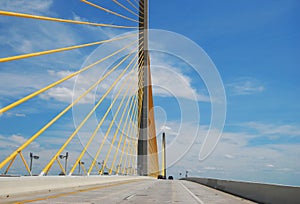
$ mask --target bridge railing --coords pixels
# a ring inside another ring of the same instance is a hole
[[[260,203],[267,203],[278,204],[287,203],[294,204],[299,203],[300,199],[300,187],[286,186],[280,185],[245,182],[228,180],[224,180],[209,178],[205,178],[189,177],[183,179],[186,180],[198,183],[213,188],[250,200]]]

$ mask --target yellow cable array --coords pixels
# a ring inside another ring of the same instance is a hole
[[[128,121],[128,120],[130,116],[130,109],[131,111],[134,104],[133,96],[130,101],[129,109],[125,111],[124,112],[124,113],[127,112],[127,115],[122,129],[120,138],[117,146],[116,151],[113,158],[112,164],[111,166],[113,167],[117,158],[119,151],[120,146],[123,140],[124,133],[125,131],[125,127],[129,129],[130,121]],[[117,175],[117,172],[116,173]]]
[[[14,157],[20,152],[24,149],[32,142],[38,137],[45,131],[61,117],[67,112],[84,97],[91,91],[100,83],[114,71],[117,67],[115,67],[108,72],[100,79],[73,102],[69,105],[62,111],[51,120],[42,128],[37,132],[29,139],[15,151],[3,161],[0,164],[0,169],[7,164],[8,161],[12,160],[13,156]]]
[[[125,170],[127,167],[126,166],[128,155],[128,153],[130,141],[131,140],[127,139],[128,141],[126,145],[127,145],[126,150],[123,154],[125,153],[126,157],[125,156],[124,164],[122,169],[122,173],[120,174],[124,175],[125,174]]]
[[[89,5],[102,10],[106,12],[110,13],[119,17],[121,17],[128,20],[135,22],[139,22],[139,21],[123,15],[110,10],[95,4],[90,2],[86,0],[80,0],[83,2]]]
[[[113,139],[111,143],[110,147],[107,153],[105,161],[106,161],[105,164],[107,161],[108,159],[113,146],[115,142],[117,136],[119,132],[120,126],[122,122],[126,111],[129,104],[130,98],[129,96],[125,106],[124,110],[121,116],[120,122],[114,134]],[[114,157],[113,159],[111,170],[114,166],[114,165],[116,158],[116,154],[118,151],[119,145],[120,147],[121,137],[118,143],[118,146]],[[124,124],[123,128],[124,128],[128,118],[128,115],[126,118],[126,122]],[[123,134],[121,131],[121,136],[122,138]],[[111,171],[108,173],[110,174],[113,172]]]
[[[96,135],[99,129],[102,125],[104,121],[109,113],[114,104],[118,98],[118,97],[123,89],[123,85],[120,89],[112,102],[104,115],[101,120],[98,124],[96,128],[92,134],[92,135],[85,146],[80,155],[77,159],[73,166],[73,167],[70,172],[69,175],[73,175],[72,174],[74,171],[77,165],[77,164],[82,158],[84,154],[87,150],[92,141]],[[97,168],[97,165],[96,166]]]
[[[103,145],[107,138],[107,135],[102,141],[102,142],[97,152],[95,158],[94,156],[93,161],[88,171],[88,175],[90,174],[92,170],[96,163],[96,161],[98,157],[98,155],[99,155]],[[99,124],[98,126],[95,130],[93,134],[97,134],[96,133],[100,127]],[[102,165],[102,170],[105,166],[107,165]]]
[[[125,111],[124,111],[123,112],[121,116],[120,122],[114,133],[112,141],[110,145],[110,147],[107,153],[104,161],[104,165],[106,165],[111,151],[114,144],[119,131],[120,125],[122,123]],[[110,126],[111,128],[117,118],[118,115],[124,102],[126,97],[125,97],[129,90],[128,88],[118,107],[115,113],[113,119],[110,124]],[[125,107],[125,110],[127,109],[128,104],[130,100],[130,97],[128,97]],[[109,174],[111,174],[114,167],[113,165],[112,165],[109,171]],[[134,86],[132,86],[131,89],[133,90]]]
[[[117,110],[114,114],[114,116],[106,132],[105,138],[107,138],[109,133],[110,133],[112,127],[115,121],[116,120],[121,107],[120,105]],[[104,161],[104,166],[106,166],[108,158],[108,157],[107,155]],[[109,154],[111,150],[112,149],[110,149],[107,154],[108,156]],[[125,98],[124,97],[121,103],[123,103],[123,102]],[[100,173],[104,172],[103,171],[103,170],[102,168]],[[134,66],[135,67],[137,63],[137,61]],[[116,135],[116,133],[114,136],[115,139]]]
[[[124,174],[124,170],[126,166],[125,164],[126,164],[127,159],[127,155],[126,153],[128,148],[129,142],[130,142],[128,138],[130,137],[131,134],[132,136],[133,129],[134,129],[132,125],[131,126],[127,128],[126,136],[123,144],[121,156],[119,161],[119,165],[122,165],[123,163],[123,157],[125,153],[126,155],[126,156],[124,164],[122,169],[121,174]],[[132,120],[133,116],[133,114],[130,114],[130,121]],[[125,147],[126,148],[126,152],[125,149]],[[129,124],[130,126],[130,123]],[[127,149],[126,147],[127,146]]]
[[[130,132],[131,135],[133,127],[133,126],[129,127],[127,129],[127,130],[125,138],[123,145],[120,159],[118,165],[121,165],[123,161],[123,156],[125,152],[125,150],[126,144],[128,139],[127,139]],[[130,121],[132,120],[132,116],[134,115],[130,114],[130,119],[129,123],[128,127],[130,125]],[[118,170],[116,173],[118,174]],[[130,113],[129,111],[128,113]]]
[[[136,130],[136,134],[134,134],[138,137],[135,138],[135,143],[134,148],[135,152],[134,150],[133,161],[133,166],[136,167],[137,154],[138,140],[139,131],[139,127],[137,126]],[[138,124],[137,121],[138,112],[137,110],[135,114],[136,120],[135,118],[136,124]],[[133,170],[133,175],[134,173],[134,171],[135,167]]]
[[[71,141],[81,128],[95,111],[105,98],[107,96],[117,83],[117,80],[121,79],[121,78],[125,73],[127,70],[129,66],[127,66],[118,77],[114,83],[112,85],[106,92],[94,107],[89,113],[75,130],[64,144],[57,152],[55,155],[46,166],[41,173],[41,175],[47,174],[54,162],[56,157],[58,157],[61,153]],[[119,67],[128,57],[132,55],[132,53],[126,56],[120,63],[115,66],[115,67]],[[136,57],[134,57],[130,64],[131,64]]]
[[[133,141],[129,144],[131,144],[130,149],[130,154],[127,156],[129,156],[126,172],[127,175],[128,173],[128,169],[131,168],[131,164],[132,152],[134,144],[134,140],[132,139],[130,140]]]
[[[131,149],[130,145],[131,147],[130,143],[131,145],[131,141],[130,137],[128,138],[127,136],[128,139],[126,151],[126,157],[124,162],[124,166],[122,170],[122,174],[124,174],[125,168],[127,167],[126,164],[128,159],[129,151],[130,147]],[[131,134],[129,135],[132,135],[134,128],[131,129]]]
[[[108,135],[107,133],[102,141],[100,146],[97,152],[95,157],[94,158],[92,163],[88,171],[88,173],[89,175],[92,170],[93,166],[94,166],[97,159],[104,144],[104,143],[106,140],[108,136]],[[137,55],[136,55],[127,66],[122,73],[123,73],[122,77],[124,74],[134,61],[137,57]],[[114,86],[116,84],[117,80],[114,82]],[[104,164],[103,166],[105,166]]]
[[[143,17],[137,14],[133,11],[128,8],[116,0],[113,0],[114,4],[115,3],[129,12],[138,17],[143,19]]]
[[[132,146],[134,146],[133,150],[133,154],[131,156],[131,164],[130,168],[131,166],[129,173],[130,175],[134,175],[133,174],[135,168],[135,164],[136,160],[135,151],[137,144],[136,140],[135,142],[134,140],[134,145]]]
[[[137,144],[135,140],[137,138],[132,138],[131,141],[132,141],[131,143],[130,150],[130,154],[127,156],[129,156],[128,160],[127,171],[126,169],[126,174],[128,174],[128,170],[129,168],[133,168],[133,164],[135,156],[133,154],[133,150],[135,150],[137,146],[136,146]],[[137,134],[136,130],[133,135],[137,135]]]
[[[138,41],[135,41],[124,47],[105,57],[73,73],[51,84],[33,93],[28,95],[23,98],[18,100],[18,101],[12,103],[1,109],[0,110],[0,114],[5,112],[21,104],[38,95],[68,80],[91,68],[98,64],[123,51],[127,49],[137,42]],[[1,170],[1,165],[0,168]]]
[[[22,13],[12,12],[0,10],[0,15],[16,17],[25,18],[35,19],[40,20],[50,21],[66,23],[77,24],[95,26],[101,27],[120,28],[139,28],[135,26],[126,26],[120,25],[106,24],[89,22],[73,20],[64,19],[58,18],[50,17],[35,15],[28,14]]]
[[[38,52],[26,54],[14,56],[2,58],[0,58],[0,63],[6,62],[10,61],[23,59],[33,57],[50,54],[60,52],[87,47],[91,46],[98,45],[105,43],[111,42],[124,39],[135,36],[137,34],[131,34],[125,36],[111,39],[100,41],[84,44],[72,46],[55,49]]]
[[[102,142],[101,145],[98,150],[95,157],[94,158],[92,163],[88,171],[88,176],[90,174],[92,170],[95,165],[97,159],[99,155],[103,145],[104,145],[104,143],[107,138],[108,137],[105,137]],[[97,127],[95,131],[99,131],[97,130],[101,127]],[[106,166],[107,165],[103,165],[102,168]]]
[[[43,169],[40,175],[44,175],[48,173],[56,159],[60,168],[65,175],[67,170],[62,165],[58,157],[88,120],[128,70],[131,65],[133,71],[138,63],[138,94],[131,97],[128,97],[119,123],[115,131],[108,151],[103,164],[101,168],[100,173],[106,168],[113,147],[118,137],[119,139],[117,149],[114,155],[111,167],[109,170],[109,175],[113,171],[115,162],[118,155],[119,149],[123,139],[125,127],[127,127],[127,131],[125,139],[123,143],[122,151],[116,173],[118,173],[123,160],[123,156],[126,148],[126,157],[122,171],[123,175],[126,168],[126,174],[134,174],[136,162],[137,146],[138,141],[140,120],[143,100],[143,96],[144,54],[141,56],[142,49],[136,55],[130,62],[113,83],[97,103],[81,122],[79,126],[75,129],[62,146]],[[18,154],[19,154],[29,174],[32,174],[24,157],[22,151],[60,118],[107,77],[127,60],[134,52],[131,52],[94,84],[80,96],[52,119],[44,126],[9,156],[0,163],[0,170],[10,161],[4,174],[6,174],[14,162]],[[116,120],[123,105],[130,86],[127,87],[126,91],[110,124],[88,171],[88,173],[80,161],[86,152],[110,111],[114,104],[125,87],[125,80],[120,89],[101,120],[92,134],[72,168],[69,175],[73,173],[78,163],[81,166],[85,174],[89,175],[98,157],[115,121]],[[130,47],[138,41],[134,42],[96,62],[55,82],[8,105],[0,110],[0,114],[5,112],[52,88],[77,75]],[[85,25],[115,28],[139,28],[139,27],[120,25],[97,23],[84,21],[72,20],[43,16],[14,12],[0,10],[0,15],[40,20]],[[60,48],[38,52],[8,57],[0,58],[0,63],[44,55],[60,52],[92,46],[133,37],[136,34],[131,34],[122,37],[106,40],[83,44]],[[93,3],[87,0],[80,0],[84,3],[109,13],[128,20],[139,23],[144,23],[108,9]],[[139,12],[138,14],[121,3],[117,0],[112,1],[140,19],[144,18],[139,14],[144,14],[144,11],[139,9],[131,0],[126,0],[131,6]],[[150,154],[150,164],[152,169],[157,167],[155,159],[152,154],[157,154],[155,145],[152,141],[148,143],[148,154]],[[143,1],[134,0],[139,6],[143,5]],[[136,59],[139,55],[137,62],[132,66],[133,63]],[[126,111],[127,113],[125,122],[123,122]],[[121,125],[124,125],[120,134]],[[130,117],[130,121],[127,122]]]
[[[141,10],[142,14],[144,14],[144,2],[142,1],[137,2],[137,0],[133,0],[136,1],[134,2],[138,4],[140,9],[138,10]]]
[[[127,139],[130,131],[130,135],[132,132],[133,126],[129,127],[127,127],[127,131],[125,135],[126,135],[125,139],[123,143],[121,155],[118,163],[119,167],[121,165],[123,160],[123,156],[125,152],[124,150],[125,150]],[[130,118],[129,125],[130,123],[130,121],[134,120],[133,119],[133,113],[132,115],[131,113]],[[118,168],[116,173],[118,174],[119,170]],[[143,62],[141,59],[140,62]],[[135,105],[136,105],[135,103],[134,107],[135,109]],[[121,131],[124,132],[124,131],[125,130]],[[128,114],[130,113],[129,111]],[[140,64],[139,65],[140,67]]]
[[[138,8],[129,0],[126,1],[134,8],[138,11],[139,11],[139,8]],[[142,14],[144,14],[143,11]]]
[[[101,120],[98,124],[96,128],[92,134],[84,148],[74,164],[69,174],[70,175],[72,175],[77,165],[82,158],[85,153],[93,140],[97,133],[99,129],[102,125],[107,116],[121,93],[122,89],[123,91],[124,86],[122,86],[119,90],[117,94],[111,103]]]

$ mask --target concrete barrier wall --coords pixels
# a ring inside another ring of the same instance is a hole
[[[151,179],[150,177],[126,176],[65,176],[36,176],[32,177],[29,176],[25,177],[0,177],[0,198],[10,197],[17,196],[21,194],[30,193],[40,191],[51,191],[60,189],[65,188],[72,188],[81,186],[85,186],[105,183],[125,181],[129,180],[142,179]]]
[[[190,177],[183,180],[192,181],[210,187],[232,194],[260,203],[281,204],[300,204],[300,187],[285,186],[255,183],[245,182],[232,181],[228,180],[219,180],[215,179],[203,178]]]

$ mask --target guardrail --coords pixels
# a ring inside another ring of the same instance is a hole
[[[182,179],[194,182],[226,192],[240,197],[260,203],[281,204],[285,203],[292,204],[300,204],[300,187],[277,185],[257,183],[245,182],[226,180],[221,180],[209,178],[186,177]]]

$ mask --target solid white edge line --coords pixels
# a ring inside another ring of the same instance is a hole
[[[196,200],[200,203],[202,204],[206,204],[200,199],[192,192],[181,182],[179,182],[184,189]]]
[[[131,194],[133,195],[130,195],[123,199],[124,200],[128,200],[136,196],[134,195],[136,194]]]

